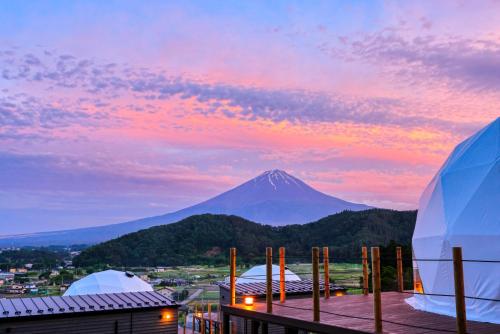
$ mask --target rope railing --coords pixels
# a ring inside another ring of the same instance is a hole
[[[487,263],[491,264],[500,263],[500,260],[482,259],[451,259],[441,258],[437,259],[425,258],[413,258],[412,260],[415,262],[453,262],[455,265],[457,262],[461,264],[466,263]],[[442,297],[457,298],[456,294],[433,293],[414,291],[398,291],[398,292],[407,294],[416,295],[427,296]],[[458,297],[464,299],[487,301],[496,302],[500,302],[500,299],[483,297],[477,296],[468,296],[464,294]],[[460,279],[463,286],[463,273]]]
[[[493,302],[499,302],[500,299],[483,297],[481,296],[469,296],[465,295],[464,275],[464,264],[473,263],[482,263],[493,264],[500,263],[500,260],[484,259],[463,259],[461,249],[460,247],[453,247],[453,258],[440,258],[436,259],[428,258],[412,258],[413,263],[425,262],[448,263],[453,264],[454,283],[455,293],[453,294],[449,293],[425,292],[420,282],[414,282],[414,291],[405,291],[401,288],[403,285],[402,266],[402,262],[400,258],[397,259],[397,264],[399,270],[401,267],[401,275],[398,270],[397,280],[398,287],[397,292],[415,296],[422,296],[439,297],[452,298],[455,300],[456,316],[456,331],[460,334],[467,333],[466,311],[466,300],[477,300]]]
[[[453,262],[453,259],[422,259],[414,258],[413,261],[420,262]],[[486,260],[468,259],[463,259],[462,262],[482,263],[500,263],[500,260]]]
[[[444,297],[451,297],[455,298],[455,294],[450,294],[430,293],[423,293],[412,291],[403,291],[399,293],[401,293],[415,295],[431,296]],[[464,296],[465,299],[479,300],[496,302],[500,302],[500,299],[489,298],[473,296]]]

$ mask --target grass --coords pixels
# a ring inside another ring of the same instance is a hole
[[[193,300],[190,305],[201,302],[208,303],[218,303],[219,299],[219,291],[217,286],[211,283],[217,281],[221,281],[230,274],[228,266],[212,266],[196,265],[194,266],[183,266],[167,268],[165,272],[159,273],[153,273],[156,278],[176,278],[193,279],[193,284],[189,286],[179,287],[174,287],[178,291],[188,289],[190,294],[199,289],[203,289],[203,293]],[[354,288],[359,286],[362,275],[362,268],[361,264],[342,263],[330,263],[330,279],[334,281],[337,285],[352,287],[348,292],[354,294],[361,293],[363,290]],[[312,267],[310,263],[294,263],[287,266],[291,271],[296,273],[303,279],[312,279]],[[246,267],[237,267],[237,277],[251,268]],[[321,264],[319,272],[323,273],[323,267]]]

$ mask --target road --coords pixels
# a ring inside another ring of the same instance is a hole
[[[181,302],[179,303],[182,305],[184,305],[189,303],[193,300],[197,298],[204,290],[203,289],[199,289],[197,290],[187,298]]]

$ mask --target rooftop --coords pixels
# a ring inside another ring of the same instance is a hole
[[[0,298],[0,320],[7,318],[29,317],[47,315],[70,314],[88,312],[111,311],[127,309],[134,309],[153,308],[169,306],[177,307],[177,305],[174,301],[156,292],[151,292],[136,292],[66,296],[56,296],[25,298]]]
[[[236,283],[236,295],[243,295],[262,296],[266,294],[266,282],[262,282],[258,282],[248,283]],[[304,293],[312,293],[312,288],[313,282],[309,279],[305,280],[299,281],[290,281],[286,282],[285,287],[285,291],[287,295],[299,294]],[[279,294],[280,290],[279,281],[273,281],[272,286],[273,294]],[[346,289],[341,286],[330,284],[330,291],[344,290]],[[230,289],[229,283],[225,282],[219,282],[218,285],[226,289]],[[320,290],[324,292],[324,281],[320,279]]]

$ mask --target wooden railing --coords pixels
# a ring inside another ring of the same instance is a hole
[[[457,332],[460,334],[466,334],[466,328],[465,298],[476,298],[464,296],[464,287],[462,261],[462,252],[461,247],[453,247],[453,259],[448,259],[454,263],[455,294],[448,297],[455,297],[456,309]],[[372,281],[372,291],[374,310],[374,314],[373,318],[375,330],[378,334],[383,332],[382,307],[380,257],[380,252],[379,247],[371,247]],[[312,308],[313,318],[315,322],[319,322],[322,311],[320,309],[320,296],[319,247],[312,247],[312,273],[313,279]],[[272,266],[272,247],[266,247],[266,305],[267,313],[273,314],[273,298],[272,283],[273,279]],[[284,304],[286,299],[285,264],[285,248],[281,247],[279,251],[280,281],[280,303]],[[231,305],[235,304],[236,286],[236,249],[231,247],[230,256],[230,271],[231,275],[230,280],[230,287]],[[402,254],[401,247],[396,247],[396,260],[397,268],[396,273],[397,287],[397,291],[401,293],[409,293],[404,290]],[[362,255],[363,283],[362,288],[364,296],[369,294],[368,255],[367,248],[362,246]],[[323,256],[324,278],[325,282],[329,282],[329,266],[330,262],[328,247],[323,247]],[[328,288],[324,295],[326,300],[330,297]],[[432,296],[434,294],[413,292],[419,294]],[[432,260],[427,259],[427,261],[443,261],[442,259]],[[324,284],[328,287],[328,283]]]
[[[222,332],[222,322],[221,322],[217,320],[209,319],[205,318],[202,316],[193,315],[193,322],[192,333],[213,334],[221,334]]]

